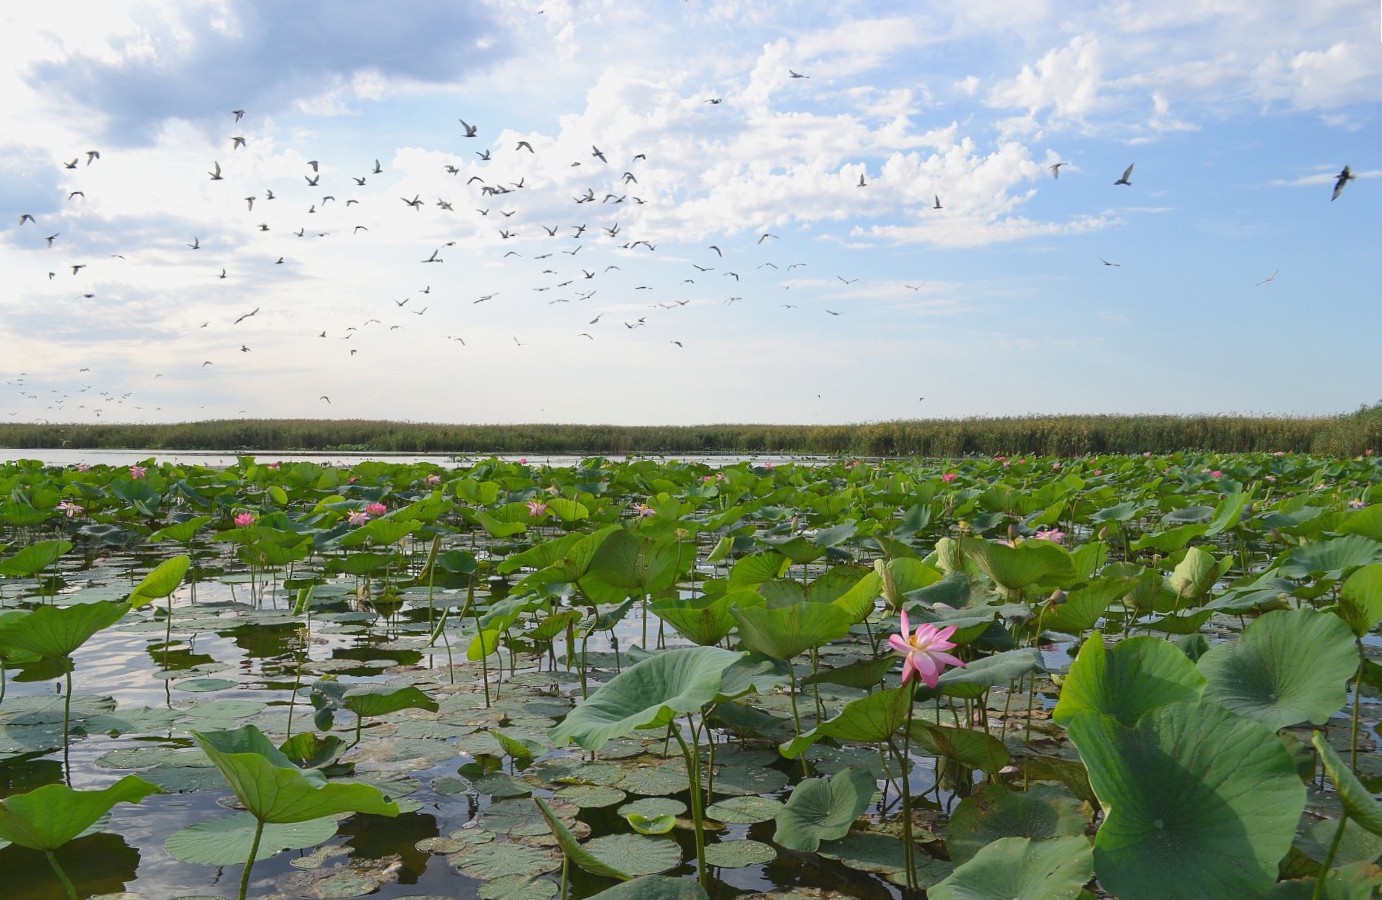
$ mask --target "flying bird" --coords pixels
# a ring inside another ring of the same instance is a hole
[[[51,248],[55,239],[61,234],[59,233],[55,233],[51,235],[46,237],[45,240],[49,248]]]
[[[1254,286],[1260,286],[1267,283],[1275,280],[1279,271],[1274,271],[1273,273],[1262,280]]]
[[[330,398],[326,395],[321,395],[319,399],[326,401],[329,405],[331,402]]]
[[[1347,164],[1339,174],[1332,193],[1331,201],[1336,200],[1344,188],[1347,182],[1356,178]]]
[[[382,167],[379,160],[376,158],[374,162],[374,167],[371,173],[374,174],[382,174]]]
[[[1057,162],[1047,167],[1052,173],[1054,179],[1059,179],[1059,169],[1068,164],[1065,162]]]
[[[24,213],[26,214],[21,214],[19,223],[21,226],[26,222],[34,222],[36,225],[36,221],[32,215],[33,214]]]
[[[234,122],[237,123],[239,122],[245,113],[245,110],[241,109],[237,109],[232,111],[234,118]]]
[[[462,119],[458,119],[458,120],[465,130],[464,137],[471,138],[475,137],[477,134],[477,126],[471,125],[467,123]]]
[[[211,180],[223,180],[220,167],[219,162],[213,162],[214,169],[208,173],[210,174]]]
[[[798,73],[793,70],[789,69],[789,74],[791,78],[798,79],[809,78],[810,76]]]
[[[242,315],[238,318],[237,318],[233,324],[238,324],[242,321],[255,315],[260,311],[260,307],[256,307],[253,311]]]
[[[934,204],[932,208],[938,210],[943,208],[939,199],[938,195],[933,195],[934,199]]]
[[[1118,180],[1114,182],[1114,185],[1122,185],[1131,186],[1130,176],[1131,176],[1135,163],[1129,165]]]
[[[520,149],[527,149],[531,153],[535,152],[529,142],[525,140],[521,140],[517,142],[515,150],[516,151]]]
[[[100,159],[100,152],[93,150],[86,152],[87,162],[88,167],[95,159]]]
[[[232,148],[233,150],[246,145],[246,139],[241,136],[234,136],[232,139]]]
[[[1100,261],[1106,266],[1115,267],[1121,267],[1121,264],[1111,262],[1104,259],[1100,257]]]

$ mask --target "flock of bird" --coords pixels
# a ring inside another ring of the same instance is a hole
[[[624,210],[660,202],[661,188],[645,191],[641,179],[646,153],[621,153],[592,144],[587,155],[566,162],[589,178],[584,189],[571,195],[566,219],[553,218],[550,194],[534,205],[526,202],[537,181],[522,173],[523,161],[540,153],[528,139],[456,152],[441,170],[458,181],[447,197],[399,196],[372,189],[389,176],[380,158],[350,174],[318,159],[307,160],[296,188],[266,188],[235,199],[232,186],[243,183],[236,157],[255,141],[245,109],[234,109],[225,152],[205,169],[208,183],[227,205],[243,203],[244,214],[223,224],[227,232],[183,236],[183,251],[204,261],[207,283],[231,282],[249,273],[238,310],[193,325],[208,332],[203,346],[222,348],[199,361],[198,370],[228,363],[228,356],[252,353],[257,323],[275,316],[299,328],[303,340],[337,341],[341,357],[381,354],[379,345],[362,339],[363,335],[407,331],[441,303],[454,309],[497,301],[517,306],[517,321],[568,322],[572,338],[586,343],[645,332],[669,348],[687,349],[671,318],[689,307],[734,304],[776,292],[780,308],[797,310],[800,304],[785,302],[793,282],[782,277],[810,264],[773,258],[778,235],[764,231],[733,245],[726,239],[703,247],[702,258],[686,262],[676,283],[635,283],[618,264],[632,255],[657,253],[655,241],[635,234]],[[242,302],[276,269],[302,275],[312,240],[370,241],[367,210],[398,201],[435,222],[436,243],[418,248],[413,264],[440,266],[463,239],[489,249],[508,268],[525,267],[532,295],[525,304],[496,290],[452,283],[434,293],[429,279],[417,275],[412,287],[375,299],[378,312],[354,322],[307,326],[292,310]],[[88,365],[77,373],[93,383],[45,399],[27,385],[24,373],[6,382],[26,400],[46,401],[53,415],[85,410],[98,417],[117,406],[147,413],[134,391],[98,390]],[[98,300],[87,260],[63,260],[63,230],[48,231],[40,217],[23,211],[17,227],[34,230],[46,261],[40,277],[72,279],[79,300]],[[261,258],[253,273],[236,271],[244,258],[228,252],[257,238]],[[457,118],[459,144],[483,140],[484,125]],[[66,171],[89,167],[102,159],[99,150],[91,150],[61,163]],[[75,181],[64,186],[69,204],[85,200],[85,192]],[[1336,179],[1332,199],[1337,199],[1353,174],[1346,165]],[[1113,185],[1131,187],[1134,164],[1129,164]],[[417,353],[416,337],[385,353]],[[448,333],[444,340],[466,347],[466,334]],[[129,266],[136,249],[109,256]],[[1051,177],[1059,180],[1064,161],[1048,165]],[[511,343],[520,350],[531,343],[514,333]],[[846,288],[859,280],[837,274],[834,278]],[[945,210],[938,193],[933,193],[932,211]],[[317,403],[331,404],[330,395],[311,392]],[[458,229],[457,215],[469,216],[470,226]],[[539,299],[544,307],[569,307],[572,312],[532,307]],[[846,314],[840,309],[823,308],[831,318]],[[723,98],[713,97],[703,102],[718,107]],[[871,187],[862,173],[857,188]],[[926,282],[904,286],[919,292]],[[789,70],[793,80],[810,76]],[[1104,267],[1121,265],[1101,258]]]

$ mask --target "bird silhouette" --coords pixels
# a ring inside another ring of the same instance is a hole
[[[1132,174],[1135,163],[1133,164],[1129,164],[1119,179],[1114,182],[1114,185],[1122,185],[1131,186],[1130,176]]]
[[[222,171],[219,162],[213,162],[213,170],[208,173],[213,181],[218,180],[223,180]]]
[[[1100,261],[1106,266],[1115,267],[1121,267],[1121,264],[1111,262],[1104,259],[1100,257]]]
[[[798,73],[793,70],[789,69],[789,74],[791,78],[796,79],[802,79],[809,78],[810,76]]]
[[[382,174],[382,167],[380,161],[376,158],[374,162],[374,167],[371,171],[372,174]]]
[[[1057,162],[1047,167],[1052,173],[1054,179],[1059,179],[1059,169],[1068,164],[1065,162]]]
[[[932,208],[938,210],[943,208],[939,199],[938,195],[934,195],[934,204]]]
[[[246,145],[246,139],[241,136],[232,137],[232,148],[233,150]]]
[[[527,149],[531,153],[535,153],[530,143],[524,139],[517,142],[515,150],[516,151],[520,149]]]
[[[21,226],[26,222],[32,222],[36,224],[36,220],[34,218],[32,214],[24,213],[26,214],[21,214],[19,222]]]
[[[1336,181],[1331,198],[1331,202],[1337,199],[1347,183],[1347,182],[1356,178],[1347,164],[1339,174]]]
[[[234,122],[237,123],[241,120],[245,113],[245,110],[241,109],[237,109],[232,111],[234,118]]]
[[[477,137],[477,126],[471,125],[467,123],[462,119],[457,119],[463,127],[465,131],[464,137],[469,138]]]

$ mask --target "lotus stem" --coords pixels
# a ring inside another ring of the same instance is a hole
[[[917,890],[919,886],[915,871],[913,825],[910,804],[911,800],[910,785],[910,734],[915,703],[913,697],[909,697],[901,758],[901,789],[902,795],[901,808],[904,857],[908,890]]]
[[[703,813],[703,799],[701,787],[698,744],[694,751],[681,736],[679,728],[671,727],[671,732],[678,742],[686,762],[689,780],[691,807],[691,816],[694,828],[698,873],[700,884],[708,890],[708,875],[705,859],[705,847]],[[696,740],[694,724],[692,730],[693,744]]]
[[[1350,732],[1350,770],[1357,774],[1357,751],[1361,709],[1361,690],[1367,662],[1361,638],[1354,638],[1359,657],[1359,666],[1354,681],[1352,709]]]
[[[1347,810],[1344,810],[1339,819],[1339,825],[1335,833],[1326,856],[1317,875],[1314,889],[1312,893],[1312,900],[1323,900],[1326,896],[1325,886],[1332,862],[1342,841],[1348,818]]]
[[[70,704],[72,692],[72,670],[73,664],[70,658],[66,658],[67,670],[65,674],[66,686],[64,701],[63,735],[64,777],[67,787],[71,788],[71,774],[69,754],[70,740],[69,734],[70,712]]]
[[[239,887],[238,900],[246,900],[252,867],[255,861],[260,844],[264,825],[264,820],[256,818],[256,827],[249,854],[244,867]]]
[[[70,900],[78,900],[78,895],[72,882],[59,863],[53,850],[45,850],[45,854],[52,869],[64,886]]]

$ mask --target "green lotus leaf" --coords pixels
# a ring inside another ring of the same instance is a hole
[[[1342,585],[1337,611],[1357,637],[1362,637],[1382,622],[1382,563],[1372,563],[1355,570]],[[1382,510],[1382,504],[1374,508]]]
[[[1014,791],[997,784],[986,784],[961,801],[952,814],[946,847],[953,862],[960,864],[972,859],[985,845],[1004,837],[1024,837],[1039,841],[1082,835],[1092,816],[1092,809],[1059,787],[1035,782],[1027,792]]]
[[[35,575],[42,571],[71,549],[73,545],[69,540],[49,540],[28,544],[13,555],[0,562],[0,575],[15,577],[27,577]]]
[[[150,534],[148,540],[152,543],[168,540],[180,543],[190,543],[201,528],[213,521],[211,516],[198,516],[185,521],[166,526]]]
[[[135,588],[129,596],[129,602],[132,608],[139,608],[157,599],[168,597],[180,586],[185,575],[191,564],[191,558],[186,555],[179,555],[164,561],[147,575]]]
[[[890,671],[898,665],[900,657],[893,655],[887,655],[870,659],[862,659],[831,669],[825,669],[801,679],[801,686],[807,686],[813,684],[836,684],[866,690],[878,685]]]
[[[1290,847],[1305,803],[1305,790],[1290,755],[1269,727],[1209,702],[1160,706],[1148,712],[1130,729],[1104,713],[1083,711],[1069,723],[1068,731],[1080,752],[1105,815],[1095,842],[1095,869],[1103,887],[1124,900],[1262,896],[1276,879],[1278,862]]]
[[[893,689],[878,691],[848,702],[838,714],[780,747],[781,756],[791,759],[797,758],[818,739],[825,737],[869,743],[881,743],[893,736],[904,721],[913,693],[913,688],[909,685]]]
[[[1123,724],[1131,726],[1148,710],[1172,703],[1195,702],[1204,689],[1205,677],[1180,649],[1160,638],[1145,636],[1128,638],[1107,649],[1102,635],[1096,633],[1085,641],[1062,686],[1061,696],[1052,717],[1063,726],[1082,711],[1093,710],[1112,716]]]
[[[587,851],[605,865],[634,877],[664,872],[679,866],[682,861],[682,852],[678,842],[669,838],[650,837],[634,834],[609,834],[589,840],[584,846]]]
[[[1351,770],[1348,765],[1328,744],[1321,732],[1315,732],[1311,742],[1320,756],[1328,775],[1335,785],[1344,808],[1351,820],[1377,835],[1382,835],[1382,806]]]
[[[164,849],[176,859],[204,865],[225,866],[244,863],[248,860],[258,822],[252,814],[240,813],[199,822],[173,832],[164,842]],[[314,847],[328,840],[337,832],[338,823],[334,815],[290,823],[265,823],[254,861],[265,859],[283,850]]]
[[[938,693],[942,695],[965,698],[977,698],[991,688],[1006,685],[1029,674],[1044,670],[1039,652],[1033,648],[1023,648],[999,653],[969,662],[966,667],[949,669],[941,675],[937,687],[933,689],[922,686],[917,689],[918,699],[933,697]]]
[[[765,607],[735,607],[730,610],[739,625],[739,634],[744,646],[751,651],[780,660],[789,660],[811,648],[818,647],[847,635],[854,621],[850,611],[832,604],[802,602],[787,607],[772,609]]]
[[[1191,540],[1204,534],[1209,528],[1208,524],[1200,523],[1196,524],[1186,524],[1155,533],[1144,534],[1131,544],[1131,549],[1139,551],[1144,550],[1154,550],[1164,553],[1172,553],[1185,547]]]
[[[724,671],[746,655],[714,647],[694,647],[666,650],[635,664],[617,675],[571,711],[549,734],[558,746],[573,741],[588,750],[598,750],[608,740],[626,735],[638,729],[663,726],[679,715],[697,712],[720,696]]]
[[[651,605],[652,612],[686,638],[699,645],[708,646],[718,644],[736,626],[736,620],[730,611],[733,606],[761,606],[766,602],[758,592],[747,589],[730,591],[716,597],[658,600]]]
[[[1277,729],[1304,722],[1322,724],[1345,704],[1348,681],[1357,669],[1358,661],[1352,630],[1339,617],[1307,608],[1269,612],[1251,624],[1237,641],[1216,646],[1199,659],[1199,668],[1207,680],[1204,698]]]
[[[1002,588],[1009,591],[1017,591],[1041,582],[1060,582],[1074,577],[1075,571],[1068,552],[1052,541],[1040,540],[1025,540],[1015,547],[976,538],[961,540],[961,545],[966,558],[973,559],[980,569]]]
[[[1292,550],[1279,569],[1284,577],[1302,579],[1315,577],[1337,580],[1352,572],[1356,568],[1375,562],[1382,561],[1382,543],[1357,533],[1331,539],[1309,542]]]
[[[832,840],[845,836],[857,817],[867,808],[877,790],[873,775],[865,770],[848,767],[829,778],[810,778],[798,783],[785,805],[776,815],[775,841],[785,848],[802,852],[815,852],[822,840]]]
[[[676,826],[676,816],[669,814],[663,814],[652,818],[635,812],[625,814],[624,818],[638,834],[647,835],[660,835],[668,833]]]
[[[777,857],[777,851],[770,846],[757,841],[743,839],[723,841],[708,845],[706,849],[706,862],[708,866],[720,868],[741,868],[768,863]]]
[[[689,571],[696,558],[694,543],[669,536],[652,534],[625,528],[610,533],[595,551],[578,583],[587,596],[596,603],[618,603],[629,597],[659,592],[672,586]]]
[[[1004,837],[982,848],[967,862],[959,866],[947,877],[927,890],[927,900],[1008,900],[1015,897],[1024,900],[1068,900],[1081,896],[1084,885],[1090,878],[1094,867],[1089,841],[1083,837],[1067,837],[1050,840],[1034,840],[1024,837]]]
[[[316,770],[300,770],[252,724],[233,731],[203,732],[192,731],[192,735],[223,775],[245,809],[264,823],[295,823],[340,813],[360,812],[390,816],[398,815],[399,807],[375,787],[353,783],[328,783]]]
[[[911,729],[911,736],[917,748],[927,754],[954,760],[964,766],[983,771],[992,775],[997,773],[1010,761],[1010,755],[1001,741],[986,732],[919,721],[913,721]]]
[[[712,804],[706,808],[705,812],[708,817],[729,824],[751,824],[774,819],[783,807],[783,803],[773,798],[760,796],[740,796],[726,799]]]
[[[1200,547],[1190,547],[1182,560],[1174,569],[1169,579],[1171,589],[1183,600],[1193,601],[1201,597],[1211,589],[1222,573],[1223,568],[1210,552]]]
[[[67,657],[86,642],[91,636],[121,619],[130,608],[127,602],[100,601],[63,607],[47,605],[36,607],[27,615],[7,621],[0,627],[0,647],[6,653],[16,650],[32,653],[44,658],[60,658]]]
[[[98,790],[75,790],[61,784],[48,784],[25,793],[11,795],[0,802],[0,840],[37,850],[50,851],[85,833],[118,802],[137,804],[146,796],[162,792],[160,788],[136,775],[127,775],[108,787]]]
[[[421,709],[435,712],[439,709],[438,704],[415,686],[391,687],[384,685],[362,685],[349,688],[342,697],[342,704],[360,717],[378,716],[405,709]]]

